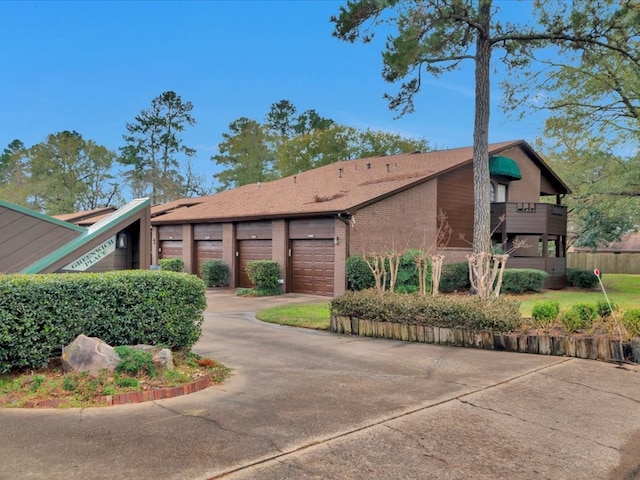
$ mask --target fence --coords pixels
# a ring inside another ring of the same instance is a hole
[[[567,254],[567,268],[577,268],[585,270],[592,270],[597,268],[604,273],[640,274],[640,252],[635,253],[621,252],[571,252]]]

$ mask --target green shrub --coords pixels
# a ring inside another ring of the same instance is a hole
[[[188,349],[199,339],[206,301],[204,283],[195,276],[171,272],[129,271],[97,273],[31,275],[0,275],[0,374],[13,369],[38,368],[46,364],[54,351],[59,350],[80,334],[97,337],[111,345],[133,345],[137,344],[164,345],[169,348]]]
[[[203,280],[207,287],[223,287],[229,285],[229,268],[225,262],[221,260],[215,259],[213,260],[209,260],[202,263],[200,272]]]
[[[279,263],[269,260],[258,260],[256,261],[249,261],[247,264],[246,270],[250,280],[255,286],[255,290],[262,295],[277,295],[281,293],[281,290],[279,285],[280,273]]]
[[[611,301],[611,304],[605,300],[601,300],[597,302],[596,307],[597,313],[600,318],[604,319],[608,317],[617,309],[617,305]]]
[[[632,337],[640,335],[640,308],[635,308],[626,311],[622,318],[622,323],[626,330],[628,334]]]
[[[519,326],[521,318],[518,302],[507,298],[500,298],[484,301],[474,296],[436,296],[406,295],[387,292],[381,295],[372,289],[358,292],[347,292],[331,302],[331,315],[350,316],[374,320],[400,323],[417,324],[450,328],[460,328],[478,331],[488,331],[509,332]]]
[[[465,291],[470,289],[469,270],[468,263],[464,262],[465,263],[459,263],[443,265],[440,282],[439,291],[445,293],[449,293],[459,291]]]
[[[580,317],[579,313],[572,309],[564,311],[560,314],[560,322],[567,333],[571,333],[581,329],[585,328],[585,324]]]
[[[169,258],[165,259],[160,259],[159,262],[160,269],[166,271],[178,272],[182,272],[184,267],[184,261],[180,258]]]
[[[501,291],[507,293],[520,293],[528,291],[533,291],[538,292],[542,291],[544,283],[548,276],[548,273],[544,271],[535,269],[506,269],[503,274],[503,281]]]
[[[139,386],[139,382],[138,380],[134,378],[126,377],[115,376],[114,381],[115,385],[119,387],[128,388],[135,388]]]
[[[560,321],[567,333],[591,328],[595,319],[597,318],[597,310],[595,305],[584,303],[573,304],[569,310],[561,312],[560,317]]]
[[[416,262],[416,258],[423,253],[416,249],[408,249],[403,254],[400,260],[400,264],[395,288],[395,292],[400,293],[414,293],[418,292],[419,286],[419,277]],[[429,289],[431,282],[431,269],[429,263],[429,269],[427,277],[427,289]]]
[[[113,348],[120,357],[120,360],[116,366],[115,371],[120,374],[126,374],[132,376],[136,376],[140,374],[144,374],[154,378],[157,374],[157,369],[153,362],[153,356],[151,352],[133,349],[127,346],[117,346]]]
[[[584,326],[583,328],[590,326],[597,317],[597,310],[595,305],[586,303],[579,303],[572,305],[571,310],[575,312]]]
[[[555,321],[558,317],[560,309],[560,305],[558,301],[547,300],[542,302],[537,303],[533,306],[532,313],[532,318],[534,325],[538,328],[549,328]]]
[[[415,258],[422,253],[420,250],[412,249],[408,249],[401,256],[394,290],[398,293],[416,293],[419,288],[419,283],[418,272]],[[346,268],[346,272],[348,289],[354,291],[359,291],[375,287],[375,278],[365,260],[362,256],[352,256],[347,259]],[[388,289],[390,285],[390,276],[388,275],[385,287]],[[431,279],[430,269],[427,278],[427,285],[430,285]],[[390,267],[387,259],[386,264],[387,272],[390,272]]]
[[[567,285],[572,287],[576,287],[586,289],[590,289],[598,285],[599,281],[598,279],[592,271],[586,270],[577,269],[569,268],[567,271]],[[602,279],[602,273],[601,276]]]
[[[347,258],[346,265],[346,274],[348,289],[354,291],[359,291],[375,287],[375,279],[365,260],[361,256],[355,255]]]

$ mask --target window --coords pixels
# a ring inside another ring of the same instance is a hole
[[[507,185],[502,184],[498,184],[497,193],[497,202],[506,202],[507,200]]]
[[[494,182],[490,182],[490,202],[507,202],[507,184],[497,184],[497,193],[496,190],[496,185]]]

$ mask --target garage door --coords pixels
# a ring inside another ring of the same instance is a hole
[[[222,240],[201,240],[196,242],[196,250],[197,274],[200,275],[202,263],[209,260],[218,259],[222,259]]]
[[[182,241],[180,240],[176,241],[172,240],[165,240],[160,242],[160,247],[161,249],[160,254],[160,258],[166,259],[171,258],[182,258],[183,254]]]
[[[249,261],[260,260],[272,260],[272,240],[238,240],[238,266],[239,266],[237,286],[244,288],[249,288],[253,286],[246,272],[246,267]]]
[[[319,295],[333,296],[334,290],[334,243],[332,239],[316,239],[312,240],[292,240],[291,263],[291,284],[292,292]]]

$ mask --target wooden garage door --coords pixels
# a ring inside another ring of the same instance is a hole
[[[332,239],[317,239],[292,240],[291,263],[291,284],[292,292],[319,295],[333,296],[334,290],[334,243]]]
[[[237,285],[238,287],[247,288],[253,287],[253,286],[246,272],[246,267],[249,261],[260,260],[272,260],[272,240],[255,240],[238,240],[238,267],[239,269],[237,277],[238,278]]]
[[[201,240],[196,242],[196,249],[197,275],[201,275],[201,266],[203,262],[215,259],[222,259],[222,240]]]
[[[161,251],[160,252],[160,258],[166,259],[169,258],[182,258],[183,254],[182,241],[180,240],[176,241],[172,240],[165,240],[160,242]]]

